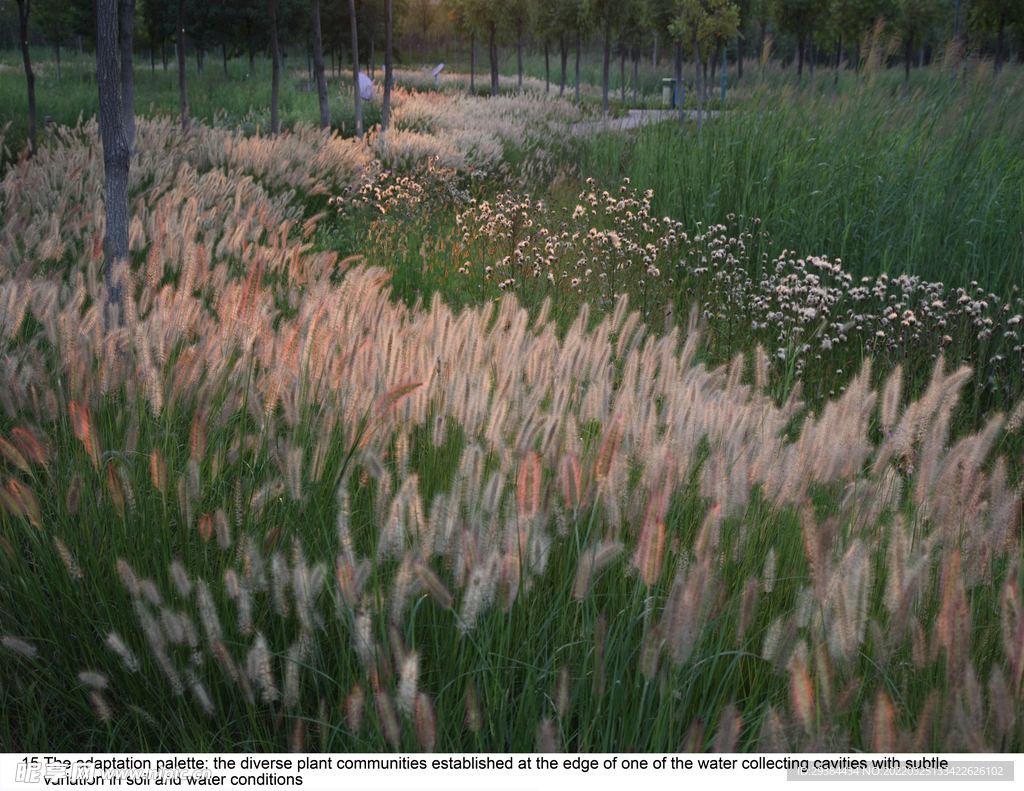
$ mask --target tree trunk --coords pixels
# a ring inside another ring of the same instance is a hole
[[[914,31],[910,31],[906,38],[905,47],[905,85],[909,87],[910,72]]]
[[[59,39],[55,41],[55,50],[56,60],[58,79],[59,82],[62,81],[61,69],[60,54],[60,46]]]
[[[155,52],[153,47],[151,46],[149,49],[151,64],[151,74],[155,74]]]
[[[134,106],[133,32],[136,0],[121,0],[120,21],[120,49],[121,53],[120,72],[120,95],[123,118],[123,133],[130,153],[134,148],[135,129]]]
[[[840,36],[837,46],[837,52],[835,76],[834,84],[838,84],[839,75],[841,67],[843,55],[843,38]]]
[[[357,19],[354,0],[349,0],[353,71],[354,99],[355,122],[356,126],[355,134],[358,139],[363,140],[362,112],[361,99],[359,81],[359,63],[358,42]]]
[[[226,43],[222,43],[222,55],[223,69],[224,77],[228,79],[228,60],[226,48]]]
[[[638,87],[638,68],[641,57],[639,47],[633,54],[633,64],[634,68],[633,81],[633,105],[637,105]]]
[[[324,130],[330,128],[330,114],[322,46],[321,22],[320,17],[319,0],[311,0],[311,16],[313,43],[313,65],[318,94],[320,114],[320,129]]]
[[[105,207],[106,221],[104,246],[108,309],[123,307],[122,284],[112,282],[114,262],[127,260],[129,249],[129,209],[128,182],[130,162],[130,150],[125,135],[119,80],[118,51],[118,0],[98,0],[96,7],[97,15],[97,79],[99,102],[99,122],[103,151],[105,178]],[[120,321],[121,311],[117,310],[112,315],[108,312],[108,328]]]
[[[625,65],[626,59],[626,50],[623,46],[620,56],[620,77],[621,99],[624,105],[626,101]]]
[[[765,52],[766,36],[766,20],[762,19],[760,21],[760,63],[759,67],[760,71],[760,80],[763,86],[764,76],[764,68],[767,64],[767,60],[770,54]]]
[[[271,116],[271,136],[276,137],[279,132],[279,96],[281,61],[278,43],[276,9],[276,0],[269,0],[269,27],[272,62]]]
[[[31,155],[35,155],[37,148],[36,100],[35,95],[34,76],[31,65],[28,41],[28,25],[30,10],[30,0],[18,0],[20,31],[20,38],[27,83],[29,118],[29,139]]]
[[[809,50],[808,54],[810,78],[811,85],[813,86],[815,70],[816,56],[816,49],[814,40],[812,37],[809,42]]]
[[[249,71],[248,76],[255,78],[255,48],[254,48],[251,36],[250,35],[248,51],[249,59]]]
[[[607,118],[609,110],[610,58],[611,47],[610,38],[610,20],[606,20],[603,40],[603,68],[602,99],[603,117]]]
[[[684,123],[686,117],[683,110],[682,91],[682,81],[683,45],[682,41],[678,41],[676,47],[674,69],[675,85],[670,103],[671,104],[676,101],[676,95],[680,98],[677,108],[680,115],[680,125]]]
[[[653,67],[656,69],[658,65],[658,37],[656,33],[653,38]]]
[[[560,40],[561,76],[559,93],[559,97],[562,98],[566,84],[567,77],[568,42],[565,36],[562,36]]]
[[[995,74],[999,74],[1003,66],[1004,50],[1004,42],[1006,19],[1006,14],[1005,12],[1000,16],[998,28],[996,52],[995,70]]]
[[[369,75],[371,79],[374,79],[375,65],[375,46],[374,48],[375,39],[371,33],[370,44],[370,68]]]
[[[381,126],[382,134],[388,129],[389,121],[391,94],[393,82],[392,70],[393,66],[392,49],[392,0],[384,0],[385,49],[384,58],[384,70],[385,68]]]
[[[798,83],[801,82],[804,63],[805,40],[802,36],[799,40],[798,49]]]
[[[475,77],[476,59],[475,36],[475,29],[471,33],[470,83],[469,95],[475,95]]]
[[[517,47],[518,69],[518,95],[522,95],[523,90],[522,86],[523,80],[522,43],[522,38],[521,31],[519,31],[517,37]]]
[[[575,106],[579,107],[580,101],[580,67],[581,45],[581,31],[579,27],[577,27],[576,34],[576,48],[575,71]]]
[[[550,74],[549,51],[549,43],[546,37],[544,43],[545,69],[545,82],[546,86],[545,91],[545,96],[550,95]]]
[[[499,88],[498,71],[499,67],[498,56],[498,49],[496,35],[497,24],[492,22],[490,26],[489,49],[489,55],[491,74],[491,96],[496,97],[499,93]]]
[[[187,96],[185,50],[185,27],[184,0],[178,0],[177,7],[177,29],[176,33],[177,43],[177,54],[179,77],[179,93],[183,133],[187,136],[190,130],[190,122]]]
[[[702,100],[701,67],[699,56],[697,30],[696,26],[692,26],[692,42],[693,54],[696,65],[696,85],[697,101],[698,105],[697,110],[697,128],[699,133],[702,123]]]
[[[737,33],[737,81],[742,80],[743,74],[743,36]]]

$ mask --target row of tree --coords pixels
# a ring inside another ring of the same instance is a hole
[[[151,64],[155,70],[155,51],[159,47],[166,71],[166,52],[173,49],[178,66],[182,128],[187,133],[190,127],[185,57],[190,42],[201,74],[204,53],[219,46],[226,66],[229,51],[236,52],[241,41],[249,55],[251,73],[256,52],[263,49],[265,39],[272,62],[271,134],[279,132],[278,100],[284,50],[280,44],[283,36],[293,41],[300,33],[307,38],[318,93],[321,128],[330,128],[330,112],[323,52],[324,39],[343,47],[338,31],[344,30],[351,48],[354,84],[358,85],[360,32],[367,27],[374,36],[374,25],[360,26],[371,16],[366,9],[379,3],[385,68],[389,77],[385,82],[382,130],[387,129],[392,81],[392,0],[274,0],[235,0],[229,3],[215,3],[198,0],[176,0],[170,3],[157,0],[115,0],[115,21],[113,45],[107,37],[109,20],[102,14],[107,5],[99,0],[17,0],[18,36],[27,80],[30,154],[35,154],[37,142],[35,87],[29,44],[32,25],[43,32],[56,49],[59,79],[60,47],[72,36],[94,46],[97,54],[97,80],[99,85],[104,66],[101,57],[109,57],[111,45],[121,78],[118,90],[124,106],[122,118],[130,150],[134,127],[133,100],[133,58],[141,37],[148,40]],[[356,89],[356,134],[362,138],[361,107]],[[336,16],[343,4],[347,13],[343,22]],[[327,10],[327,37],[321,7]],[[7,12],[6,0],[0,0],[0,12]]]
[[[702,60],[721,55],[723,47],[729,46],[742,77],[744,54],[750,49],[760,50],[768,31],[793,43],[798,75],[802,76],[805,64],[819,63],[823,56],[842,63],[847,50],[854,51],[878,18],[885,18],[902,43],[907,70],[915,59],[923,63],[925,48],[959,35],[962,42],[969,33],[979,43],[993,43],[997,72],[1002,65],[1012,34],[1024,46],[1024,0],[410,0],[412,13],[405,30],[418,32],[425,48],[429,33],[438,38],[470,37],[484,36],[491,56],[492,91],[496,85],[496,47],[514,42],[520,54],[524,39],[543,47],[546,61],[555,50],[561,58],[561,91],[564,91],[567,54],[581,43],[598,37],[604,50],[605,95],[610,56],[614,51],[624,62],[650,56],[657,64],[660,45],[685,50],[683,56]]]
[[[226,3],[207,0],[185,0],[185,34],[201,76],[209,55],[222,58],[226,72],[228,59],[247,54],[250,62],[249,74],[254,74],[255,58],[269,53],[270,35],[267,0],[232,0]],[[32,0],[27,40],[52,47],[60,69],[61,47],[93,50],[97,38],[96,0]],[[137,53],[147,53],[154,70],[159,60],[166,71],[169,58],[173,60],[176,41],[176,0],[138,0],[133,22],[133,47]],[[277,31],[283,59],[287,59],[290,51],[301,58],[312,49],[313,23],[308,0],[276,0]],[[320,0],[321,38],[324,50],[340,68],[350,43],[350,10],[348,0]],[[356,0],[355,7],[361,58],[373,64],[383,53],[385,35],[384,0]],[[0,39],[5,50],[15,43],[19,25],[17,0],[0,0]],[[400,22],[408,15],[408,0],[394,0],[397,27],[394,36],[401,36]]]

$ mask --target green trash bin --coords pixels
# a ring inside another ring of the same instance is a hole
[[[682,80],[678,81],[673,78],[663,78],[662,99],[662,103],[664,107],[674,108],[678,107],[681,101],[681,96]]]

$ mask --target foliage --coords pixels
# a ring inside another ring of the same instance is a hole
[[[131,176],[133,217],[124,326],[107,329],[101,318],[102,171],[94,121],[55,130],[35,158],[7,168],[0,194],[4,239],[0,277],[0,741],[11,750],[168,751],[573,751],[1020,751],[1024,745],[1020,431],[1024,421],[1021,294],[955,270],[945,285],[923,275],[951,259],[921,253],[882,261],[835,255],[837,216],[868,239],[909,237],[899,206],[938,211],[928,188],[961,197],[944,211],[985,220],[961,225],[938,213],[925,219],[947,253],[990,246],[1011,263],[989,276],[1011,284],[1016,269],[1001,247],[1015,218],[1016,93],[994,100],[985,72],[968,70],[950,93],[946,72],[908,102],[896,77],[845,75],[835,95],[773,87],[787,78],[772,68],[697,140],[673,123],[624,138],[571,136],[581,111],[536,92],[491,99],[396,90],[393,137],[361,144],[300,123],[277,138],[198,123],[187,141],[168,118],[140,119]],[[407,134],[409,158],[388,147]],[[957,153],[976,167],[948,168]]]

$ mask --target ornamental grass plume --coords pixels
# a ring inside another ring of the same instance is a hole
[[[634,674],[679,709],[637,747],[822,749],[951,745],[1013,749],[1021,743],[1014,706],[1024,678],[1024,622],[1014,556],[1019,550],[1020,488],[1011,460],[996,459],[1021,416],[992,417],[975,432],[959,431],[960,395],[972,373],[938,359],[919,399],[911,363],[882,357],[897,333],[931,344],[925,322],[956,322],[986,332],[982,294],[941,290],[917,279],[880,279],[855,285],[839,263],[791,254],[765,262],[763,276],[742,268],[755,228],[725,225],[688,236],[671,218],[657,220],[650,195],[585,185],[572,220],[533,196],[511,193],[475,203],[459,177],[438,173],[419,188],[395,174],[381,179],[370,149],[302,128],[276,141],[214,129],[185,147],[168,126],[144,123],[124,325],[107,331],[100,309],[104,296],[98,163],[69,135],[30,167],[18,163],[4,180],[5,231],[20,243],[0,249],[0,407],[14,427],[0,445],[4,523],[28,527],[0,535],[4,562],[17,563],[45,524],[55,549],[31,550],[40,586],[78,588],[115,570],[120,605],[100,627],[116,660],[104,670],[110,689],[169,690],[195,712],[194,723],[219,712],[305,745],[307,721],[341,702],[352,744],[400,746],[403,725],[423,750],[450,748],[452,707],[485,748],[508,691],[507,666],[532,665],[555,673],[550,710],[523,705],[540,747],[609,746],[587,725],[600,705],[603,717],[648,717],[649,694],[623,704],[611,692]],[[446,189],[461,229],[450,239],[454,260],[473,259],[456,279],[501,302],[454,310],[439,289],[429,309],[393,299],[388,272],[319,250],[320,196],[348,194],[342,210],[356,210],[350,188],[365,180],[383,249],[404,211],[436,212]],[[479,135],[453,114],[481,115],[488,105],[407,95],[410,141],[438,122],[449,130],[442,139],[409,143],[410,157],[436,146],[502,138],[502,129],[545,128],[529,102],[490,104],[501,111]],[[92,704],[123,734],[123,718],[156,708],[99,709],[105,688],[29,619],[33,601],[8,586],[3,611],[28,614],[3,638],[5,661],[19,673],[41,655],[97,695]],[[816,355],[883,334],[871,347],[877,369],[891,371],[877,394],[869,365],[838,394],[801,403]],[[735,671],[754,662],[768,681],[732,705],[721,694],[696,709],[683,684],[694,672],[729,690]],[[687,325],[663,324],[654,285],[671,275],[707,285]],[[779,350],[730,353],[717,367],[716,322],[747,315]],[[582,638],[556,643],[569,611]],[[451,155],[472,170],[487,146]],[[898,697],[857,692],[887,686],[922,691]],[[76,530],[85,519],[102,539],[85,545]],[[780,372],[793,366],[784,397],[774,398]],[[331,705],[327,677],[349,692]],[[575,695],[572,678],[592,684],[593,696]],[[628,269],[647,291],[630,291],[622,284]],[[590,295],[566,321],[565,300]],[[99,668],[86,646],[76,661]],[[999,319],[1013,333],[1016,307]]]
[[[413,716],[415,723],[417,738],[421,751],[426,752],[433,752],[435,748],[437,739],[437,719],[435,707],[430,696],[423,691],[417,694]]]

